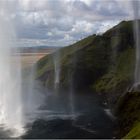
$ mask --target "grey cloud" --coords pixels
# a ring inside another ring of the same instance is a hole
[[[110,1],[102,2],[102,5],[101,3],[99,8],[95,7],[98,9],[96,9],[98,13],[104,16],[117,16],[115,17],[120,16],[120,17],[123,16],[128,16],[128,13],[121,7],[120,6],[118,2],[114,0],[115,1]]]
[[[36,42],[43,42],[54,45],[55,43],[63,46],[82,38],[91,34],[103,32],[117,23],[121,20],[126,19],[130,17],[130,13],[131,11],[129,6],[127,6],[123,0],[102,0],[104,1],[96,0],[64,0],[66,1],[60,0],[14,0],[13,1],[8,0],[9,2],[8,4],[10,8],[11,21],[15,22],[16,33],[17,31],[17,37],[22,41],[21,45],[25,40],[26,44],[33,41],[36,44],[35,40],[40,40]]]
[[[76,9],[82,12],[91,11],[91,9],[87,4],[82,1],[79,0],[77,1],[72,2],[72,6]]]
[[[135,18],[140,19],[140,1],[139,0],[135,0],[132,2],[133,6],[133,10],[134,12],[133,13]]]

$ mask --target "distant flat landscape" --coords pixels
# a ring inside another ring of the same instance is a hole
[[[12,62],[13,62],[15,63],[18,59],[21,63],[22,67],[27,67],[32,65],[38,61],[40,59],[46,55],[47,55],[55,51],[57,48],[52,47],[54,48],[49,47],[51,48],[36,47],[38,48],[32,47],[33,48],[29,47],[31,48],[23,48],[16,50],[16,53],[13,53],[12,58]]]
[[[46,55],[51,53],[50,52],[46,53],[48,52],[44,53],[21,53],[20,56],[21,57],[20,60],[22,65],[25,66],[29,66],[35,63],[40,59]]]

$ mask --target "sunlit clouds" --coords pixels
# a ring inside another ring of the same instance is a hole
[[[15,24],[15,27],[18,39],[18,46],[28,46],[32,45],[34,46],[38,45],[57,46],[64,46],[70,44],[87,36],[93,34],[101,33],[105,31],[111,27],[117,24],[122,20],[127,20],[133,18],[132,1],[128,0],[74,0],[12,0],[8,0],[2,4],[9,9],[10,13],[9,17],[11,21]],[[27,43],[32,42],[30,45]]]

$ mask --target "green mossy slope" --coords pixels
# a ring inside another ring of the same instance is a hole
[[[107,72],[101,78],[96,81],[96,84],[93,85],[93,88],[95,88],[97,92],[109,93],[118,92],[123,92],[126,87],[133,82],[134,67],[135,61],[135,51],[134,47],[133,28],[132,21],[130,21],[126,22],[124,21],[120,23],[120,24],[109,30],[105,33],[102,35],[109,37],[110,37],[111,49],[112,47],[111,58],[112,62]]]
[[[99,88],[102,83],[102,79],[100,84],[99,78],[106,77],[106,74],[108,78],[108,71],[110,71],[109,74],[113,72],[114,74],[114,66],[112,65],[116,65],[117,61],[121,61],[118,59],[123,59],[123,53],[129,49],[128,53],[131,55],[134,55],[130,53],[134,51],[130,49],[133,48],[133,33],[132,23],[131,21],[127,22],[123,21],[125,22],[122,22],[118,25],[114,27],[102,35],[93,35],[86,38],[74,44],[67,47],[61,49],[55,53],[47,56],[43,58],[37,63],[38,67],[37,74],[37,78],[41,79],[45,85],[48,85],[48,87],[53,87],[54,81],[54,60],[55,54],[56,56],[59,51],[59,58],[61,71],[60,76],[60,83],[59,87],[65,88],[69,87],[70,80],[72,82],[75,87],[75,89],[79,89],[84,88],[93,87],[98,91]],[[112,79],[112,83],[115,79],[114,77]],[[97,83],[95,87],[91,86]],[[122,52],[122,56],[120,56],[121,54]],[[101,87],[101,89],[103,88],[105,87]],[[118,66],[120,65],[119,63]],[[98,84],[97,82],[98,79]]]
[[[70,79],[72,84],[73,82],[76,88],[78,89],[87,87],[93,83],[98,77],[104,74],[107,69],[110,60],[110,56],[109,55],[111,50],[107,43],[108,38],[101,36],[97,36],[93,35],[72,45],[65,48],[60,49],[59,52],[60,66],[61,70],[60,77],[60,87],[69,87],[69,81]],[[44,83],[45,85],[49,85],[49,87],[53,87],[54,75],[54,58],[57,52],[53,54],[51,54],[41,59],[37,64],[38,69],[37,74],[37,78],[41,79]]]
[[[114,91],[114,93],[117,89],[117,91],[122,90],[124,90],[122,86],[125,84],[123,83],[129,83],[133,79],[134,65],[135,56],[134,53],[134,49],[132,48],[128,48],[127,50],[122,53],[118,54],[120,55],[116,58],[116,64],[112,66],[111,67],[107,73],[102,77],[98,80],[94,86],[95,86],[97,92],[103,92],[108,93],[108,92],[110,93]]]

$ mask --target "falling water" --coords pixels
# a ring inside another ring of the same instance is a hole
[[[12,47],[15,47],[13,43],[12,43],[15,38],[15,35],[13,29],[12,23],[9,21],[8,16],[6,9],[1,5],[3,4],[1,0],[0,5],[0,13],[1,11],[0,18],[0,74],[1,72],[0,81],[0,124],[4,126],[6,130],[7,129],[12,129],[13,131],[13,136],[17,136],[21,134],[23,131],[23,127],[22,129],[23,124],[23,120],[22,116],[23,116],[22,112],[21,95],[21,69],[19,59],[15,59],[14,61],[15,63],[12,62]]]
[[[60,78],[60,69],[61,71],[60,66],[60,53],[59,49],[55,51],[57,52],[54,53],[54,88],[56,91],[59,87],[57,86],[59,86]]]
[[[33,114],[39,106],[38,103],[38,101],[37,100],[41,97],[37,97],[36,99],[37,94],[41,96],[41,93],[35,93],[39,91],[36,90],[38,90],[39,84],[35,79],[36,71],[36,66],[35,64],[36,60],[35,58],[33,62],[32,60],[32,65],[28,66],[27,69],[24,70],[23,68],[22,76],[23,84],[22,88],[23,96],[23,101],[24,113],[27,115]],[[36,54],[31,54],[34,55]],[[36,57],[35,55],[34,57]]]
[[[53,57],[54,67],[54,89],[55,95],[54,93],[53,97],[55,101],[52,102],[54,102],[54,106],[56,106],[56,99],[57,101],[62,100],[62,97],[60,96],[64,96],[62,94],[58,96],[57,92],[58,93],[59,92],[60,80],[61,67],[60,62],[61,64],[60,59],[60,51],[58,48],[55,53],[54,51]],[[74,76],[73,78],[74,75],[73,75],[75,67],[76,60],[76,56],[74,56],[73,60],[73,64],[72,68],[73,70],[72,74],[69,70],[68,75],[69,83],[68,81],[69,90],[66,92],[69,92],[68,101],[67,103],[69,107],[68,108],[66,112],[68,112],[69,115],[74,116],[75,114],[74,99],[74,93],[75,95],[74,90],[73,80]],[[61,104],[60,102],[59,104]],[[63,108],[65,108],[64,106]]]
[[[133,3],[134,17],[135,18],[134,25],[134,35],[135,39],[136,53],[136,59],[135,74],[135,83],[136,85],[140,83],[140,21],[139,23],[140,15],[140,7],[139,9],[140,5],[140,1],[136,1],[134,0]]]
[[[73,70],[69,72],[69,99],[70,109],[70,113],[74,118],[76,114],[75,107],[75,96],[74,81],[74,77],[76,66],[76,62],[77,58],[76,54],[75,54],[72,59],[72,64],[74,65],[70,68]]]
[[[74,118],[76,114],[75,115],[76,111],[75,113],[75,98],[74,93],[75,95],[73,85],[71,82],[70,90],[69,93],[70,91],[69,95],[70,93],[69,97],[70,107],[70,113]]]

